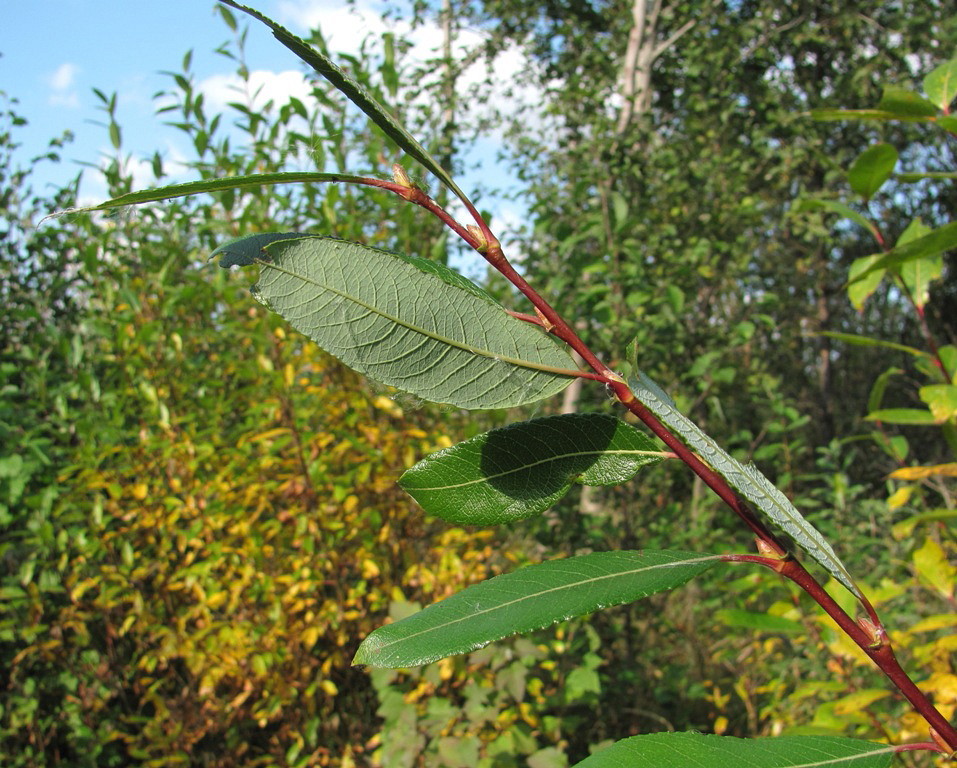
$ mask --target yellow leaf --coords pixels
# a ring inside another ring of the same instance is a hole
[[[838,715],[847,715],[864,710],[873,703],[890,695],[889,690],[873,689],[866,689],[854,693],[837,700],[834,704],[833,712]]]
[[[377,578],[380,574],[380,570],[377,564],[372,559],[367,558],[362,561],[362,577],[367,580],[371,580]]]
[[[913,553],[913,560],[914,566],[921,580],[936,590],[946,598],[952,598],[954,589],[954,582],[957,575],[957,568],[950,564],[945,553],[939,543],[932,539],[928,538],[922,547]]]
[[[329,696],[334,696],[338,695],[338,689],[334,682],[327,679],[322,681],[319,685],[322,690]]]
[[[134,485],[132,489],[132,494],[135,499],[142,501],[147,497],[148,493],[148,486],[144,483],[139,483]]]
[[[889,475],[890,478],[895,479],[909,480],[910,481],[923,479],[934,476],[957,477],[957,462],[948,463],[930,466],[925,466],[907,467],[896,470]]]
[[[311,649],[315,645],[319,638],[320,634],[319,628],[315,626],[311,626],[304,630],[300,637],[301,644],[307,649]]]
[[[888,498],[887,503],[890,510],[896,510],[907,504],[911,497],[916,486],[903,486],[899,488]]]

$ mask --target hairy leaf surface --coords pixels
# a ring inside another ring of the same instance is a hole
[[[537,419],[496,429],[430,455],[404,473],[398,483],[429,513],[451,522],[475,525],[494,525],[526,518],[545,511],[567,492],[575,482],[585,485],[615,485],[627,481],[644,465],[659,461],[662,455],[652,439],[634,427],[614,417],[594,414],[568,414]]]
[[[681,585],[719,562],[718,556],[674,551],[619,551],[596,553],[529,566],[470,587],[405,619],[376,629],[360,645],[353,663],[390,668],[415,666],[473,650],[510,635],[527,632],[608,606],[623,604]]]
[[[258,299],[346,365],[374,379],[428,400],[473,409],[510,407],[539,400],[563,390],[575,375],[574,362],[567,350],[535,326],[512,317],[479,288],[439,264],[325,236],[256,235],[250,249],[243,240],[224,246],[220,264],[224,267],[260,264],[260,280],[252,290]],[[254,253],[256,245],[263,249],[259,256]]]

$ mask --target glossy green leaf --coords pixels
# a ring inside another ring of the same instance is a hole
[[[895,754],[893,746],[840,737],[824,736],[796,736],[773,738],[748,739],[693,733],[660,733],[632,737],[618,742],[576,764],[575,768],[637,768],[647,766],[658,768],[710,768],[715,767],[774,768],[889,768]]]
[[[219,261],[222,267],[260,265],[260,280],[252,290],[258,299],[343,363],[374,379],[427,400],[469,408],[502,408],[532,402],[562,391],[576,374],[569,352],[539,328],[512,317],[485,292],[461,276],[436,263],[328,237],[308,236],[291,239],[278,239],[266,245],[257,257],[235,241]]]
[[[923,80],[923,86],[929,100],[941,111],[946,111],[957,94],[957,58],[953,58],[940,65],[925,76]]]
[[[327,57],[277,23],[255,10],[232,0],[220,1],[255,18],[270,28],[275,38],[327,80],[361,110],[388,136],[404,151],[420,163],[443,183],[463,202],[469,200],[448,173],[428,151],[401,125],[395,120],[390,110],[380,103],[363,87]]]
[[[852,277],[848,282],[853,283],[861,280],[880,270],[895,269],[908,261],[936,256],[957,247],[957,222],[951,222],[933,230],[928,234],[898,246],[877,258],[864,269]]]
[[[802,199],[793,207],[796,212],[815,210],[822,210],[834,213],[853,221],[869,231],[876,237],[877,230],[874,224],[864,216],[847,205],[838,201],[819,199]]]
[[[529,566],[470,587],[407,618],[374,630],[360,646],[352,663],[380,667],[396,668],[422,665],[448,656],[468,652],[510,635],[532,631],[560,621],[611,606],[631,602],[681,585],[719,562],[719,556],[685,552],[644,550],[640,552],[618,551],[596,553]]]
[[[743,497],[792,538],[801,548],[855,595],[859,597],[860,593],[848,571],[824,537],[807,521],[780,490],[752,465],[743,465],[728,454],[709,436],[677,410],[672,400],[649,378],[640,371],[628,379],[628,385],[635,397],[691,449],[695,451]]]
[[[660,460],[662,455],[652,439],[634,427],[614,417],[594,413],[558,415],[515,424],[488,432],[428,456],[403,474],[398,483],[429,513],[451,522],[475,525],[495,525],[526,518],[547,510],[577,482],[586,485],[614,485],[626,482],[643,466]]]
[[[875,411],[869,413],[865,418],[870,421],[878,421],[890,424],[905,425],[932,425],[936,422],[931,412],[927,410],[904,408],[893,408],[889,409],[882,409]]]
[[[160,201],[197,194],[291,183],[334,183],[338,182],[355,183],[365,181],[364,177],[345,174],[308,172],[278,172],[243,176],[199,180],[134,192],[119,196],[93,206],[67,210],[60,213],[73,213],[109,210],[114,208]]]
[[[880,188],[890,176],[898,160],[898,153],[892,145],[885,143],[881,143],[870,147],[858,156],[852,165],[848,173],[848,181],[853,191],[865,199],[870,199]]]
[[[916,118],[935,117],[939,111],[935,104],[912,91],[898,86],[889,85],[884,87],[882,97],[877,107],[878,110],[891,113],[897,117]]]

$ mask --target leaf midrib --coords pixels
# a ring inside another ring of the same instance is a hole
[[[415,638],[437,630],[445,629],[459,623],[515,605],[553,593],[586,585],[599,582],[604,580],[635,575],[647,571],[720,560],[722,555],[711,555],[698,558],[678,560],[667,563],[660,563],[624,571],[619,571],[553,587],[497,604],[487,609],[479,609],[468,615],[436,625],[431,626],[414,633],[405,635],[396,639],[379,644],[375,648],[376,653],[397,644],[407,642]]]
[[[545,464],[570,458],[575,458],[595,455],[599,456],[608,455],[643,455],[661,457],[666,456],[665,452],[658,451],[636,450],[617,449],[615,450],[596,450],[575,452],[555,455],[522,465],[518,467],[494,474],[488,474],[478,478],[460,483],[438,486],[416,486],[411,490],[422,491],[451,490],[489,481],[527,470]]]
[[[272,262],[257,258],[255,262],[263,267],[274,269],[292,277],[313,285],[322,290],[328,291],[369,311],[391,322],[439,342],[464,351],[493,360],[505,362],[514,366],[563,376],[576,377],[580,376],[580,371],[565,369],[496,353],[482,348],[473,346],[428,330],[390,314],[353,296],[312,278],[290,270]]]

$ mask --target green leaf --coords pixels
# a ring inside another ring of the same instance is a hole
[[[277,240],[263,247],[261,256],[252,256],[234,242],[221,260],[221,266],[260,264],[260,281],[253,289],[255,297],[345,364],[374,379],[427,400],[473,409],[510,407],[552,396],[566,387],[575,373],[574,362],[567,350],[535,326],[512,317],[485,292],[461,276],[436,263],[328,237],[312,236]]]
[[[720,609],[715,614],[715,618],[730,627],[750,629],[773,633],[800,633],[805,631],[803,625],[796,621],[782,617],[763,613],[752,612],[739,609]]]
[[[906,115],[891,111],[879,109],[846,110],[840,109],[820,109],[811,111],[811,117],[817,121],[852,121],[856,120],[875,121],[928,122],[940,122],[945,118],[937,118],[921,115]]]
[[[957,94],[957,58],[953,58],[937,67],[925,76],[923,80],[923,86],[930,102],[934,104],[936,108],[942,111],[946,111]]]
[[[916,357],[930,358],[930,355],[926,352],[916,348],[901,344],[850,333],[836,332],[831,332],[821,332],[817,335],[823,336],[848,343],[856,346],[871,347],[880,347],[905,352]]]
[[[614,485],[626,482],[644,465],[659,461],[662,455],[651,438],[619,419],[601,414],[565,414],[515,424],[488,432],[428,456],[402,475],[398,483],[429,513],[448,521],[472,525],[493,525],[520,520],[545,511],[567,492],[575,482],[585,485]]]
[[[903,369],[893,367],[888,369],[879,375],[872,386],[868,401],[868,412],[879,410],[889,381],[892,376],[904,373]]]
[[[901,278],[910,293],[913,300],[918,309],[922,310],[929,299],[929,284],[941,276],[943,268],[943,261],[941,255],[935,256],[906,262],[900,269]],[[925,226],[919,217],[910,222],[908,226],[897,240],[896,246],[900,246],[917,239],[930,233],[932,228]]]
[[[898,160],[898,153],[894,147],[886,143],[881,143],[870,147],[858,156],[848,172],[848,181],[853,191],[865,199],[871,199],[890,176]]]
[[[878,231],[874,224],[864,216],[845,204],[837,201],[813,198],[809,199],[805,198],[799,201],[794,207],[795,212],[818,210],[822,210],[834,213],[853,221],[869,231],[876,238]]]
[[[640,371],[629,378],[628,385],[635,397],[691,449],[695,451],[743,497],[792,538],[801,548],[855,595],[862,596],[849,572],[825,539],[800,513],[780,490],[752,465],[743,465],[726,453],[716,442],[676,409],[674,403],[649,377]]]
[[[957,222],[950,222],[932,231],[928,234],[895,247],[872,262],[849,280],[850,284],[861,280],[880,270],[896,269],[908,261],[936,256],[957,247]]]
[[[943,129],[951,133],[957,134],[957,117],[951,116],[943,116],[936,119],[936,124]]]
[[[391,111],[381,104],[364,88],[327,57],[277,23],[255,10],[232,0],[220,1],[255,18],[270,28],[275,38],[325,78],[359,108],[403,150],[430,171],[462,201],[467,202],[467,198],[448,173],[428,151],[402,126],[393,117]]]
[[[957,385],[947,384],[922,386],[919,391],[920,399],[927,404],[936,423],[943,423],[957,417]]]
[[[449,656],[468,652],[513,634],[529,632],[569,618],[589,613],[605,607],[627,603],[681,585],[719,562],[718,556],[684,552],[647,550],[639,552],[620,551],[596,553],[529,566],[470,587],[405,619],[376,629],[360,645],[352,663],[381,667],[397,668],[421,665]]]
[[[914,92],[898,86],[889,85],[884,88],[881,100],[877,106],[878,110],[890,113],[899,118],[920,118],[935,117],[939,111],[936,105]]]
[[[653,766],[657,768],[696,768],[708,766],[739,766],[749,768],[828,768],[889,768],[895,754],[893,746],[833,736],[795,736],[774,738],[748,739],[692,733],[660,733],[636,736],[622,740],[576,764],[575,768],[629,768],[641,766]]]
[[[866,301],[879,286],[884,277],[886,270],[869,271],[871,266],[881,258],[881,253],[869,256],[857,258],[852,262],[849,272],[847,292],[848,297],[855,309],[860,311]],[[864,272],[869,272],[866,278],[858,278]]]
[[[903,183],[915,183],[926,179],[935,180],[957,180],[957,172],[914,172],[898,173],[894,175],[895,179]]]
[[[263,174],[199,180],[129,193],[92,206],[67,210],[56,214],[92,212],[170,199],[204,193],[290,183],[333,183],[337,182],[358,183],[366,181],[365,177],[334,173],[300,172],[277,172]]]
[[[904,408],[892,408],[890,409],[882,409],[871,412],[864,418],[869,421],[878,421],[890,424],[905,425],[934,425],[935,421],[932,413],[927,410]]]

